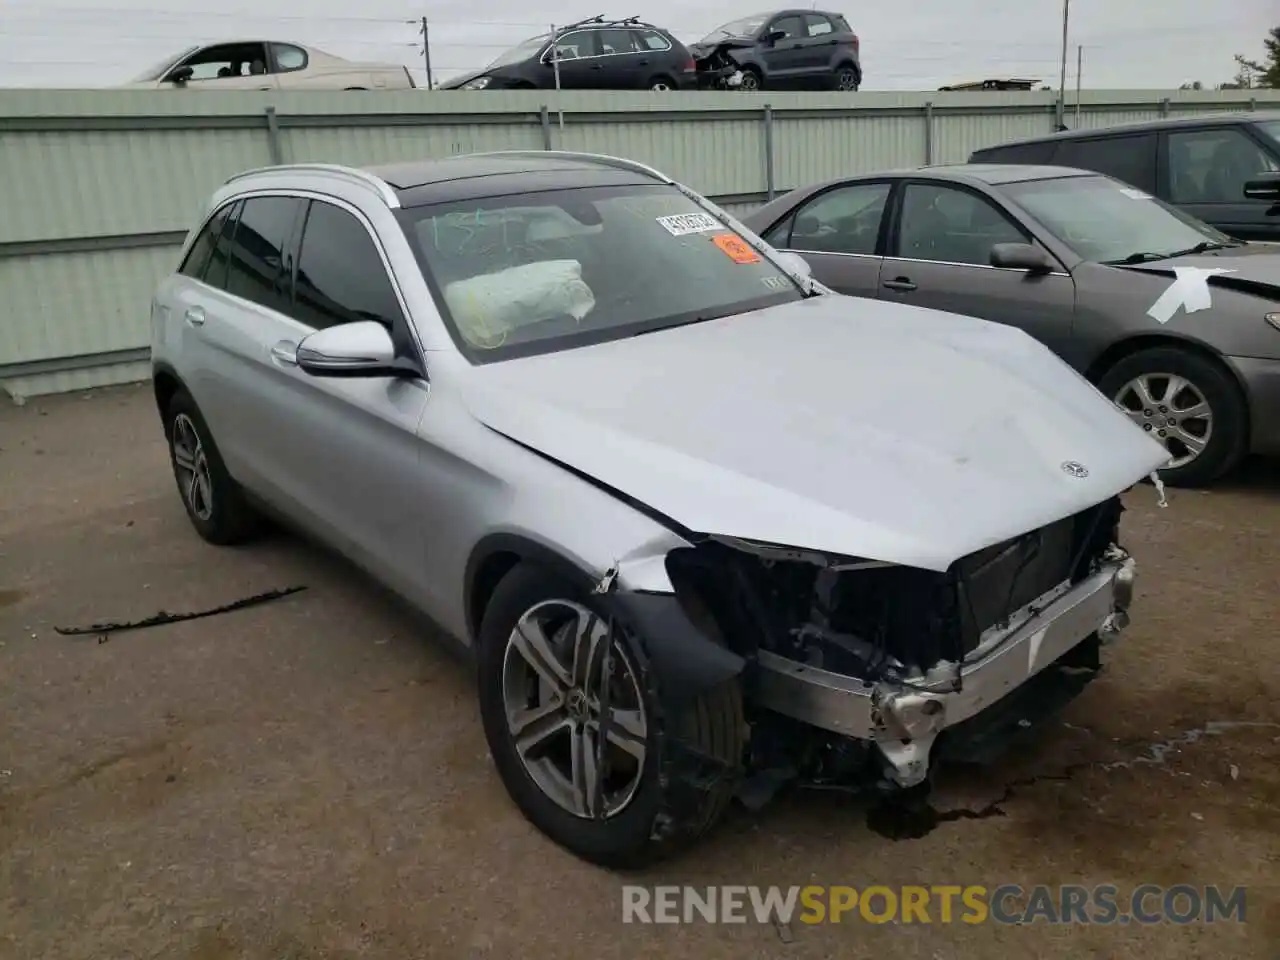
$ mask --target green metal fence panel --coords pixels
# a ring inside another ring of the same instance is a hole
[[[175,263],[178,247],[215,188],[236,172],[269,164],[314,161],[361,165],[506,149],[566,149],[625,156],[660,168],[740,214],[794,186],[853,173],[963,160],[977,147],[1051,131],[1055,120],[1055,94],[1045,91],[1022,93],[675,93],[566,91],[426,92],[197,92],[110,90],[1,90],[0,97],[0,362],[0,386],[19,396],[108,384],[146,374],[150,292]],[[1065,106],[1069,126],[1093,127],[1144,119],[1280,106],[1277,91],[1095,92]]]

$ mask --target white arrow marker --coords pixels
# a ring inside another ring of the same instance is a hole
[[[1148,315],[1161,324],[1167,323],[1181,306],[1187,314],[1211,308],[1211,292],[1207,281],[1210,276],[1237,272],[1233,269],[1188,267],[1173,267],[1176,278],[1148,311]]]

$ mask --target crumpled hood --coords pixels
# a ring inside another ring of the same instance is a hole
[[[1084,509],[1128,488],[1165,462],[1168,454],[1074,371],[1021,331],[948,313],[827,294],[788,305],[589,347],[473,368],[464,396],[474,416],[493,429],[624,493],[691,530],[940,570],[968,553]],[[1062,464],[1083,464],[1089,475],[1075,477]]]
[[[717,48],[740,49],[753,47],[757,44],[754,38],[742,36],[737,37],[725,36],[712,41],[700,42],[687,45],[690,54],[697,59],[701,59],[713,53]]]
[[[1208,284],[1280,299],[1280,246],[1252,243],[1247,246],[1202,254],[1177,257],[1123,268],[1137,272],[1173,277],[1175,267],[1193,267],[1205,270],[1224,270],[1229,272],[1206,277]]]

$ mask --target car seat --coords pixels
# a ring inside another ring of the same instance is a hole
[[[251,62],[249,71],[250,75],[262,75],[266,73],[266,67],[264,61],[255,59]]]

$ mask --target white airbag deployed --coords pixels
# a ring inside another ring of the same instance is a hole
[[[581,263],[576,260],[564,259],[531,263],[450,283],[445,286],[444,297],[453,317],[464,337],[475,346],[492,348],[501,345],[512,330],[530,323],[566,315],[580,321],[595,307],[594,294],[583,280]]]

